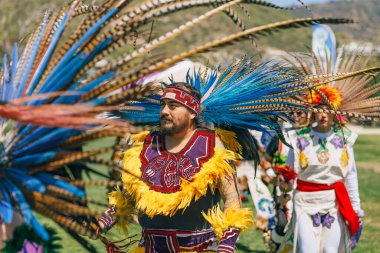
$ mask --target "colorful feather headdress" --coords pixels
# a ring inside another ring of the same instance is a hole
[[[288,68],[282,67],[272,62],[264,62],[258,63],[252,58],[244,58],[227,67],[223,71],[218,68],[211,71],[200,72],[196,71],[187,74],[187,83],[190,84],[201,93],[201,120],[209,124],[213,124],[216,128],[227,129],[231,128],[245,130],[249,129],[261,131],[275,131],[282,137],[281,128],[277,121],[278,118],[288,119],[287,112],[295,110],[306,110],[305,105],[288,101],[288,97],[299,93],[299,91],[307,88],[306,84],[300,81],[300,76]],[[135,106],[144,108],[144,111],[139,111],[125,110],[121,112],[122,116],[135,124],[148,125],[159,125],[160,103],[160,95],[152,95],[129,104]]]
[[[325,70],[314,53],[309,54],[293,54],[293,59],[286,59],[288,64],[301,73],[308,76],[304,78],[316,85],[307,91],[304,96],[297,96],[298,101],[306,101],[311,105],[326,104],[330,106],[327,112],[340,116],[351,117],[360,120],[372,120],[380,117],[380,97],[376,94],[380,89],[380,84],[375,82],[371,75],[379,72],[379,67],[366,68],[369,59],[363,59],[359,54],[347,55],[343,55],[339,60],[336,69],[332,74],[330,70]],[[323,109],[314,108],[310,108],[311,111],[318,111]],[[331,66],[331,59],[327,58],[328,63],[327,66]]]

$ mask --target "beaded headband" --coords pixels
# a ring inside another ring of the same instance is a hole
[[[170,86],[164,90],[164,92],[160,100],[166,99],[170,99],[175,101],[183,105],[191,110],[197,114],[199,113],[200,103],[200,101],[195,97],[185,90],[178,87],[176,87]]]

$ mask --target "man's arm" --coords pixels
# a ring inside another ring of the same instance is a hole
[[[218,188],[224,203],[224,206],[223,210],[226,210],[230,208],[241,208],[241,202],[239,196],[239,192],[237,186],[236,175],[235,175],[228,177],[224,178],[219,181]]]
[[[226,177],[219,180],[218,184],[218,188],[224,203],[224,210],[226,210],[232,207],[239,208],[241,208],[241,202],[239,196],[239,191],[237,186],[236,175],[237,174],[233,175],[230,175]],[[216,137],[216,147],[221,148],[225,148],[223,144],[218,137],[217,139]],[[228,163],[237,171],[233,162]]]
[[[224,203],[223,211],[226,215],[226,212],[233,212],[233,211],[241,208],[241,200],[240,202],[238,187],[237,189],[236,174],[228,177],[221,179],[218,184],[218,188]],[[232,225],[228,229],[223,231],[223,235],[220,239],[218,247],[218,252],[229,253],[235,252],[235,248],[238,238],[240,230]]]
[[[239,225],[236,223],[241,221],[245,219],[250,221],[251,216],[247,218],[247,210],[242,210],[241,208],[242,206],[237,185],[236,174],[232,175],[228,175],[225,177],[220,179],[218,183],[218,188],[224,203],[223,213],[226,224],[228,224],[224,230],[222,235],[219,239],[218,252],[229,253],[235,252],[236,241],[238,240],[239,232],[240,232]],[[225,148],[218,138],[216,141],[216,147]],[[230,166],[235,167],[234,162],[229,162]],[[236,222],[232,220],[235,218]]]

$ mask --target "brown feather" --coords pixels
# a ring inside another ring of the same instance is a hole
[[[273,30],[292,28],[296,28],[303,26],[311,25],[313,23],[348,23],[353,21],[346,19],[340,19],[318,18],[314,19],[310,18],[302,18],[300,19],[295,19],[286,21],[278,22],[249,29],[243,32],[237,33],[209,43],[207,43],[196,48],[156,63],[147,68],[126,77],[121,78],[113,83],[102,85],[82,96],[82,100],[87,100],[103,93],[108,93],[125,85],[126,84],[133,82],[137,80],[145,75],[154,71],[158,71],[186,58],[188,58],[196,54],[202,53],[214,48],[221,47],[236,41],[246,39],[248,35],[266,32]],[[110,68],[109,70],[111,70],[119,65]],[[119,64],[123,65],[122,62]]]
[[[98,154],[105,153],[109,152],[113,150],[113,147],[104,147],[106,148],[101,148],[88,151],[77,152],[73,152],[65,156],[62,159],[50,162],[40,167],[30,170],[29,174],[32,175],[39,172],[45,171],[50,172],[60,168],[61,167],[66,164],[67,164]]]
[[[76,222],[71,219],[57,213],[50,209],[49,207],[39,203],[35,203],[34,209],[46,216],[50,218],[63,227],[84,236],[88,237],[92,239],[97,239],[96,232],[90,227],[85,227],[82,225]]]

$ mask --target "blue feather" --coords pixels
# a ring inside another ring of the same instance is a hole
[[[28,126],[21,130],[19,134],[19,140],[16,144],[14,148],[19,149],[28,144],[34,141],[39,139],[44,136],[48,133],[54,130],[56,130],[55,128],[41,127],[37,127],[30,125],[28,125]]]
[[[13,195],[12,195],[16,201],[26,223],[27,224],[32,225],[33,228],[43,240],[47,241],[49,240],[49,236],[45,228],[40,225],[34,216],[30,207],[23,195],[21,191],[11,182],[10,181],[6,181],[5,180],[4,185]]]
[[[51,151],[49,152],[39,153],[35,154],[27,155],[17,158],[13,159],[12,164],[12,165],[17,167],[31,165],[39,165],[47,162],[54,158],[57,153],[56,151]]]
[[[23,73],[20,84],[19,85],[19,89],[17,95],[17,97],[20,97],[24,88],[27,83],[28,79],[30,75],[30,72],[33,66],[35,58],[37,54],[40,44],[40,42],[43,36],[44,32],[46,28],[47,20],[48,18],[46,14],[45,16],[42,25],[41,30],[31,50],[30,57],[29,59],[28,57],[28,63],[25,71],[21,72]]]
[[[8,168],[7,167],[6,172],[14,181],[21,183],[26,189],[33,191],[37,191],[43,193],[47,190],[46,189],[44,185],[39,180],[34,177],[30,176],[27,174],[27,170],[23,169]]]
[[[13,49],[12,55],[11,72],[11,78],[9,88],[7,94],[6,100],[9,101],[13,98],[13,89],[15,76],[17,71],[18,59],[18,47],[17,43],[15,43]]]
[[[101,76],[90,82],[77,89],[76,87],[80,84],[81,84],[81,82],[77,82],[72,85],[68,90],[68,91],[72,91],[74,90],[80,93],[78,94],[72,95],[62,96],[56,99],[53,103],[55,104],[59,103],[62,104],[71,103],[75,103],[78,99],[81,95],[82,97],[83,92],[87,92],[93,89],[98,86],[98,85],[115,76],[117,72],[111,72]]]
[[[14,157],[18,157],[33,153],[37,153],[44,150],[51,150],[53,146],[54,147],[57,147],[57,144],[62,142],[68,138],[75,135],[80,133],[82,131],[78,130],[74,130],[68,131],[68,129],[65,129],[61,128],[44,136],[40,139],[28,144],[22,148],[14,151]]]
[[[48,185],[52,185],[63,189],[70,192],[76,196],[76,197],[83,198],[85,195],[85,191],[68,183],[64,181],[60,180],[56,178],[55,179],[53,175],[46,173],[38,173],[34,175],[34,176],[40,180],[45,184]]]
[[[70,10],[66,13],[64,17],[58,26],[50,44],[43,58],[40,63],[32,80],[27,94],[30,95],[33,91],[35,87],[38,83],[52,55],[67,24],[68,21],[71,13],[74,9],[74,4],[73,4]]]
[[[1,216],[5,223],[9,224],[12,222],[13,216],[13,209],[9,195],[4,186],[3,187],[4,182],[1,182],[0,185],[0,191],[2,195],[2,200],[0,201],[1,209],[0,207],[0,212]]]
[[[55,84],[54,80],[59,81],[61,81],[60,78],[57,80],[57,77],[61,77],[64,69],[70,68],[71,64],[75,64],[74,62],[70,62],[79,48],[82,47],[85,42],[95,33],[102,27],[103,23],[107,21],[110,18],[117,12],[117,8],[113,8],[100,19],[82,36],[80,40],[73,45],[66,53],[55,67],[48,76],[44,83],[40,88],[39,93],[43,93],[51,90],[51,86]],[[85,62],[90,60],[88,59],[82,59]],[[79,61],[78,57],[75,57],[76,61]],[[79,58],[84,56],[85,55],[80,55]],[[88,57],[83,57],[86,58]]]
[[[4,55],[3,60],[3,71],[1,87],[1,100],[5,100],[6,96],[7,88],[9,84],[9,79],[10,75],[9,73],[8,64],[7,55]]]
[[[51,81],[52,85],[46,85],[44,90],[43,87],[39,93],[43,92],[51,91],[55,91],[60,89],[70,83],[70,82],[80,70],[98,54],[111,40],[111,38],[107,38],[106,40],[101,43],[91,52],[89,54],[84,52],[80,53],[71,60],[66,66],[62,67],[61,72],[54,77]],[[30,104],[34,105],[42,104],[43,100],[38,100],[40,101],[35,101]]]
[[[20,80],[22,76],[20,73],[15,80],[13,84],[14,86],[14,92],[12,98],[18,98],[20,97],[19,94],[23,88],[23,87],[20,86]],[[25,71],[26,66],[28,63],[28,61],[26,60],[20,62],[20,65],[17,66],[17,72],[22,73]],[[27,59],[30,57],[31,51],[32,50],[27,51],[25,47],[20,57],[20,59],[25,58],[23,59]]]
[[[32,125],[27,125],[25,126],[19,130],[19,135],[20,139],[22,137],[26,134],[31,130],[36,127]]]

